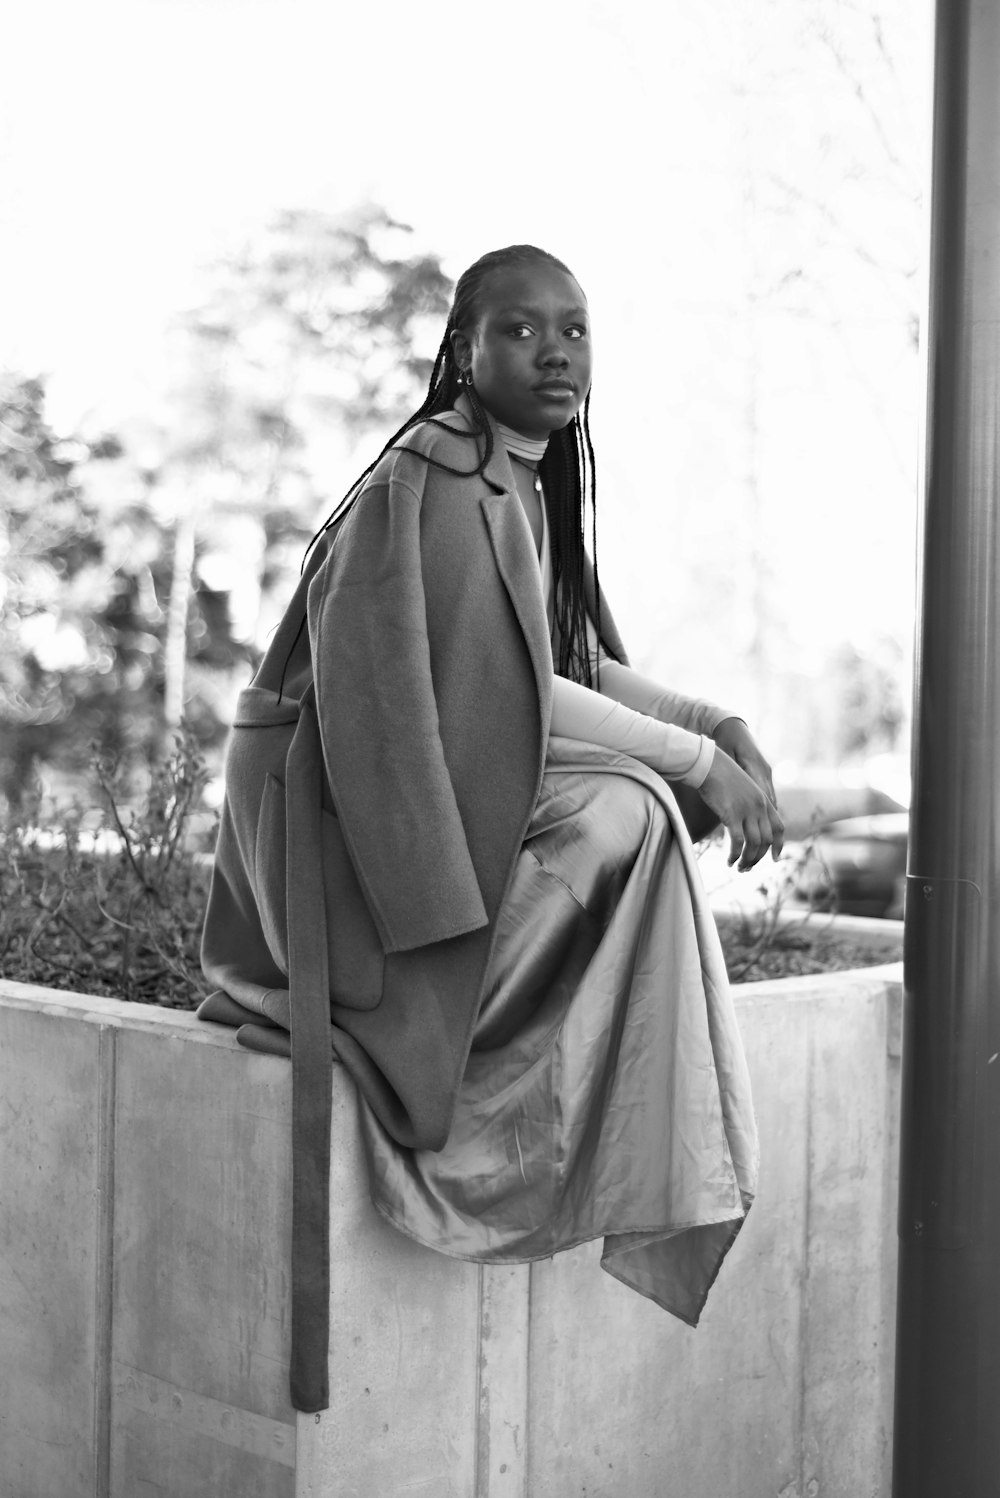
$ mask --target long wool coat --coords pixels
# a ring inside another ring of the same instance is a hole
[[[220,991],[202,1007],[202,1018],[248,1024],[240,1038],[261,1046],[290,1028],[293,1066],[293,1401],[303,1410],[325,1408],[327,1183],[331,1046],[391,1135],[405,1147],[439,1149],[447,1136],[471,1042],[496,921],[541,785],[551,707],[553,653],[534,545],[503,444],[494,428],[493,454],[482,475],[467,476],[483,451],[461,404],[439,424],[421,424],[380,460],[348,514],[317,547],[252,686],[242,693],[227,756],[225,802],[203,941],[203,969]],[[627,659],[607,604],[601,599],[602,637],[612,654]]]

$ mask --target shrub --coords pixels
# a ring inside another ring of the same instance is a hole
[[[761,870],[755,898],[747,907],[718,911],[716,917],[729,977],[735,983],[803,976],[875,965],[900,959],[902,943],[898,926],[887,922],[881,930],[877,923],[862,934],[848,923],[835,923],[836,895],[830,876],[815,848],[816,834],[813,830],[801,845],[792,845],[773,869]],[[811,872],[809,904],[801,904],[802,872],[808,867]]]
[[[211,870],[204,844],[214,844],[214,825],[206,827],[201,802],[208,774],[192,734],[183,728],[168,759],[151,769],[146,791],[127,812],[122,771],[113,763],[96,761],[95,788],[104,810],[96,817],[79,807],[47,812],[37,786],[18,809],[8,812],[0,854],[0,975],[18,981],[181,1008],[194,1008],[208,990],[199,963],[200,933]]]

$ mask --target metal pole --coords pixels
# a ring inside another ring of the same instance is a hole
[[[1000,0],[937,0],[927,375],[928,395],[922,539],[922,593],[917,642],[913,817],[907,894],[898,1316],[893,1495],[897,1498],[996,1498],[1000,1493],[1000,674],[1000,195]]]

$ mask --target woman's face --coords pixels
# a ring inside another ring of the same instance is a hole
[[[472,372],[474,386],[483,404],[496,420],[528,438],[541,439],[569,424],[581,406],[591,384],[591,339],[586,300],[574,277],[545,261],[492,272],[480,292],[475,326],[452,334],[453,347],[460,370]]]

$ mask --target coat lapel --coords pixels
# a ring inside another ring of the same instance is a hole
[[[553,666],[552,653],[537,561],[529,527],[518,496],[503,494],[482,498],[480,503],[488,529],[497,567],[506,587],[526,641],[538,687],[541,712],[547,730],[551,709]]]
[[[493,450],[482,476],[494,492],[480,500],[496,563],[524,635],[537,683],[543,725],[547,734],[551,711],[553,665],[551,644],[534,541],[519,497],[507,452],[496,426],[487,413],[493,439]],[[455,408],[468,418],[471,414],[465,396],[460,396]]]

